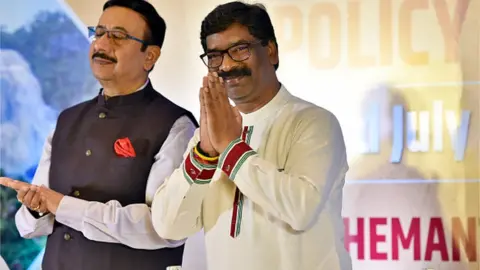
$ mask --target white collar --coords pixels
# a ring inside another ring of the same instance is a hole
[[[150,81],[149,82],[149,78],[147,78],[146,82],[139,88],[133,92],[136,92],[144,89]]]
[[[246,114],[241,113],[243,119],[247,122],[256,122],[264,119],[273,113],[278,112],[279,108],[283,106],[289,99],[291,95],[284,86],[282,83],[281,87],[273,99],[269,101],[269,102],[259,109],[253,112]]]

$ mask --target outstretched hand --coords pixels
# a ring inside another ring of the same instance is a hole
[[[10,178],[6,177],[0,177],[0,185],[16,190],[17,194],[17,200],[31,210],[41,213],[51,212],[51,213],[55,214],[59,204],[64,195],[54,191],[44,186],[39,187],[22,181],[14,180]]]
[[[240,138],[242,130],[242,118],[238,109],[230,104],[223,80],[217,73],[209,73],[208,78],[208,87],[201,89],[203,97],[207,120],[208,133],[210,141],[213,147],[218,153],[222,153],[233,140]]]

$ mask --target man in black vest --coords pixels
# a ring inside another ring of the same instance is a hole
[[[159,57],[166,30],[166,24],[151,4],[143,0],[110,0],[104,6],[104,11],[97,26],[88,28],[93,38],[90,50],[91,66],[93,73],[103,87],[97,97],[67,109],[60,114],[54,133],[47,140],[32,185],[6,178],[0,178],[0,184],[16,189],[18,198],[23,204],[16,215],[17,228],[21,235],[26,238],[48,235],[43,265],[45,270],[67,269],[71,270],[78,269],[93,270],[120,269],[164,270],[168,267],[182,265],[184,241],[170,241],[159,237],[152,226],[150,204],[156,190],[167,176],[182,163],[182,155],[198,124],[192,114],[176,105],[154,90],[147,76]]]

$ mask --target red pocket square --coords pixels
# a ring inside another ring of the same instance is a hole
[[[135,151],[133,147],[129,138],[120,138],[115,141],[114,146],[115,154],[116,152],[117,156],[124,157],[135,157],[136,155]]]

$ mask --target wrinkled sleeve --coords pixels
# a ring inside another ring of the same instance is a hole
[[[15,216],[15,224],[20,235],[24,238],[32,238],[49,235],[53,232],[54,217],[52,214],[48,214],[41,216],[29,210],[26,206],[22,205],[17,212]],[[39,186],[43,185],[48,187],[49,183],[49,175],[51,155],[51,144],[53,136],[53,132],[48,135],[44,144],[41,157],[38,164],[35,174],[32,180],[32,184]]]
[[[216,171],[216,165],[207,165],[202,163],[195,155],[193,150],[199,141],[199,130],[198,128],[186,151],[183,156],[183,162],[166,180],[164,184],[160,187],[155,195],[152,208],[153,221],[154,227],[158,234],[162,237],[170,239],[182,239],[190,236],[201,230],[203,226],[201,215],[202,213],[202,203],[208,191],[211,180]]]

